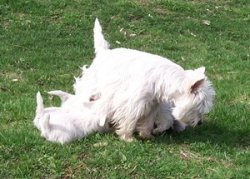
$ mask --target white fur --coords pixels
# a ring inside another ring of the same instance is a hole
[[[97,34],[94,37],[94,44],[95,52],[97,55],[100,51],[105,50],[109,48],[109,43],[105,40],[103,35],[102,33],[102,29],[100,25],[99,21],[96,17],[94,29],[94,34]]]
[[[155,117],[155,122],[156,128],[153,129],[152,133],[155,134],[159,134],[173,127],[174,121],[174,117],[172,115],[172,105],[170,103],[162,102],[161,102],[158,109],[157,113]]]
[[[45,138],[49,141],[64,144],[76,139],[79,139],[91,133],[98,131],[102,131],[102,127],[99,126],[99,120],[98,116],[93,112],[96,110],[91,109],[94,104],[89,102],[90,103],[82,103],[81,109],[77,111],[73,105],[71,109],[69,106],[63,107],[63,105],[68,103],[74,99],[76,99],[75,96],[61,91],[53,91],[49,93],[51,94],[60,96],[63,100],[65,96],[69,96],[67,100],[63,101],[61,107],[54,107],[44,108],[43,101],[41,94],[38,92],[36,97],[37,101],[36,115],[33,122],[36,127],[41,131],[41,136]]]
[[[195,70],[185,70],[180,66],[163,57],[132,49],[120,48],[110,50],[104,45],[101,47],[95,45],[96,57],[84,76],[77,80],[74,86],[75,93],[82,96],[85,99],[94,92],[99,91],[103,94],[101,104],[98,108],[98,113],[110,122],[115,124],[117,128],[117,133],[122,139],[131,140],[133,132],[135,131],[137,123],[144,126],[140,129],[153,130],[153,125],[155,120],[161,103],[169,103],[173,101],[175,105],[172,114],[175,119],[181,121],[185,124],[195,126],[200,120],[201,115],[209,111],[212,106],[213,97],[215,94],[210,82],[204,74],[206,68],[202,67]],[[101,30],[94,31],[94,44],[105,44],[103,43],[98,43],[98,39],[105,39],[95,37],[103,37]],[[143,136],[145,134],[149,137],[148,132],[142,131]],[[100,29],[98,26],[93,29]]]

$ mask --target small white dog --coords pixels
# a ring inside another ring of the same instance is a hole
[[[80,139],[89,134],[98,131],[102,131],[105,129],[99,125],[100,121],[93,108],[96,102],[79,102],[78,97],[75,96],[62,91],[52,91],[48,94],[56,95],[60,97],[62,101],[61,107],[52,107],[44,108],[42,96],[41,96],[40,92],[37,93],[36,98],[37,101],[36,114],[35,118],[33,122],[36,127],[41,131],[41,136],[45,138],[49,141],[64,144],[76,139]]]
[[[102,104],[98,106],[98,114],[103,118],[99,120],[103,126],[106,119],[108,122],[113,123],[116,128],[116,133],[123,139],[127,141],[132,141],[133,132],[138,129],[139,135],[143,138],[150,138],[157,115],[162,108],[162,104],[167,104],[173,102],[174,106],[172,110],[172,115],[185,128],[186,125],[196,126],[201,120],[201,116],[206,113],[211,109],[215,92],[210,82],[205,75],[205,68],[203,67],[193,70],[184,70],[182,67],[163,57],[136,50],[122,48],[112,49],[108,49],[108,44],[104,38],[101,27],[97,19],[96,20],[94,30],[94,43],[96,56],[93,62],[85,74],[81,78],[77,80],[74,88],[76,94],[81,94],[83,98],[87,98],[92,94],[98,91],[103,94],[101,102]],[[173,118],[170,118],[169,125],[173,125]],[[164,112],[159,114],[165,116]],[[162,130],[156,130],[157,133]]]

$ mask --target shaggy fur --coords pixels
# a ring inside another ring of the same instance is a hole
[[[94,40],[96,56],[93,62],[85,74],[75,82],[74,88],[76,93],[87,99],[89,95],[99,91],[103,94],[101,102],[97,109],[97,113],[103,117],[100,121],[103,124],[108,121],[114,124],[117,129],[116,132],[123,140],[131,141],[133,133],[137,127],[142,138],[149,138],[153,129],[154,123],[161,104],[174,102],[174,106],[172,110],[172,114],[175,119],[186,125],[196,126],[201,120],[201,116],[209,111],[212,106],[215,93],[210,82],[205,75],[205,68],[203,67],[193,70],[185,70],[180,66],[165,58],[160,56],[136,50],[120,48],[110,50],[107,45],[102,44],[108,44],[103,37],[101,28],[97,19],[94,30]]]
[[[174,121],[174,117],[172,115],[172,110],[173,104],[171,105],[170,103],[162,102],[159,105],[159,107],[155,117],[155,127],[152,132],[154,134],[159,134],[171,128],[173,128]],[[179,131],[180,131],[180,129],[176,129]]]
[[[99,119],[97,115],[93,112],[93,108],[94,102],[89,102],[79,103],[77,99],[74,95],[69,94],[62,91],[53,91],[48,94],[57,95],[62,99],[62,103],[61,107],[54,107],[44,108],[43,100],[41,95],[39,91],[36,96],[37,103],[36,114],[35,118],[33,122],[36,127],[41,131],[41,136],[45,138],[49,141],[64,144],[76,139],[80,139],[89,134],[98,131],[103,131],[104,127],[100,127],[99,123]],[[70,103],[72,105],[70,108]]]

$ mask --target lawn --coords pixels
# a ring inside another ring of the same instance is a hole
[[[151,178],[250,178],[250,172],[250,1],[246,0],[217,1],[199,0],[188,1],[184,0],[140,0],[130,1],[122,0],[94,0],[1,0],[0,5],[0,143],[0,178]],[[99,18],[106,38],[110,43],[112,48],[125,47],[145,51],[167,57],[187,69],[205,66],[207,75],[212,82],[216,92],[215,105],[211,112],[205,116],[205,124],[195,128],[190,128],[181,133],[170,132],[148,141],[137,141],[129,143],[119,140],[115,134],[93,134],[84,139],[65,145],[55,144],[45,141],[34,127],[32,122],[35,111],[35,95],[38,90],[43,94],[46,106],[59,104],[58,99],[50,99],[45,92],[56,89],[73,92],[74,76],[78,76],[81,71],[79,67],[85,64],[90,64],[94,56],[92,31],[95,17]]]

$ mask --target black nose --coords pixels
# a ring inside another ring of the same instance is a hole
[[[203,125],[201,124],[203,123],[201,119],[197,124],[198,125]]]

